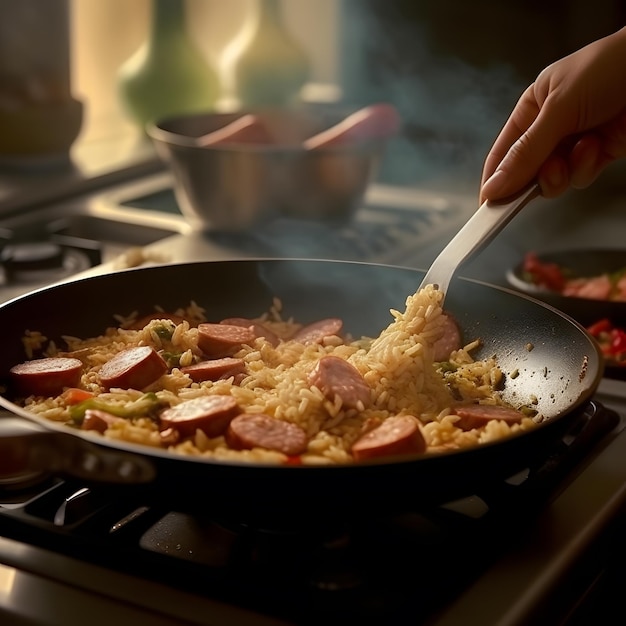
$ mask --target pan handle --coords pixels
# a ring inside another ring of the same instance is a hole
[[[157,473],[153,463],[148,459],[139,454],[110,449],[90,442],[81,437],[72,434],[53,431],[18,417],[1,415],[0,420],[0,478],[7,478],[27,472],[48,472],[101,483],[137,485],[153,481]]]

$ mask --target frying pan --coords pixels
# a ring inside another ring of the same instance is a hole
[[[251,523],[270,523],[280,520],[318,520],[333,516],[393,509],[414,509],[472,494],[490,482],[507,478],[540,458],[580,415],[599,384],[602,374],[602,359],[596,345],[577,322],[545,304],[524,295],[476,281],[457,277],[450,282],[445,308],[457,318],[466,340],[480,338],[483,344],[476,357],[496,356],[504,373],[518,372],[517,376],[507,376],[504,398],[519,405],[536,401],[536,409],[549,418],[532,431],[463,451],[366,462],[347,466],[272,466],[204,460],[108,439],[95,434],[72,429],[35,416],[14,404],[6,394],[0,397],[0,404],[16,416],[0,419],[0,471],[8,465],[15,470],[50,471],[118,490],[138,490],[150,497],[180,505],[202,506]],[[98,335],[114,323],[113,314],[152,313],[156,304],[169,311],[194,301],[205,308],[208,320],[258,316],[269,309],[275,296],[283,301],[284,315],[305,323],[328,317],[342,317],[345,330],[354,336],[379,334],[392,320],[389,308],[403,310],[407,296],[415,292],[425,274],[420,270],[364,263],[328,261],[263,259],[205,262],[145,267],[80,279],[39,290],[0,305],[0,322],[5,330],[0,360],[0,376],[6,378],[9,368],[25,359],[21,338],[25,330],[38,330],[51,340],[67,334],[82,337]]]

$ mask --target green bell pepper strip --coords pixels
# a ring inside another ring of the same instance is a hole
[[[129,419],[135,417],[146,416],[152,413],[161,406],[161,402],[154,392],[150,392],[143,395],[138,399],[124,405],[121,405],[108,402],[97,397],[90,398],[70,407],[69,412],[71,418],[74,423],[78,425],[82,424],[86,411],[92,409],[101,410],[118,417]]]

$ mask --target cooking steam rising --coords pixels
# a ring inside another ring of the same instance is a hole
[[[527,83],[512,66],[500,61],[493,61],[479,67],[445,51],[436,50],[436,42],[430,34],[427,24],[404,19],[399,15],[390,16],[394,27],[383,27],[379,18],[363,3],[354,3],[346,19],[346,44],[343,55],[344,69],[343,82],[348,100],[358,104],[384,100],[394,103],[403,119],[403,131],[389,146],[381,174],[385,181],[401,184],[418,183],[423,180],[457,177],[474,182],[479,178],[486,152]]]

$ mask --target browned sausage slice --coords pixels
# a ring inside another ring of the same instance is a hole
[[[81,429],[86,430],[92,430],[103,433],[111,426],[116,423],[125,421],[123,418],[113,415],[103,410],[97,409],[87,409],[85,412],[84,418],[81,425]]]
[[[369,405],[371,397],[370,389],[360,373],[352,364],[339,357],[329,355],[321,358],[309,375],[309,382],[320,389],[327,399],[333,403],[336,395],[341,398],[343,407],[350,408],[359,408],[360,404],[364,408]]]
[[[229,324],[202,323],[198,325],[198,347],[207,357],[219,358],[231,355],[244,345],[251,345],[254,341],[256,337],[254,332],[249,327],[245,327]]]
[[[224,433],[230,422],[241,410],[235,399],[231,396],[219,395],[203,396],[182,402],[163,411],[160,415],[161,424],[165,430],[171,428],[176,430],[183,436],[191,436],[198,430],[202,430],[208,437],[216,437]]]
[[[296,424],[280,420],[264,414],[241,414],[232,420],[226,433],[226,440],[229,446],[234,449],[251,449],[257,447],[278,451],[290,456],[299,455],[306,450],[308,443],[305,431]]]
[[[240,326],[246,328],[251,328],[256,337],[264,337],[273,347],[277,346],[281,339],[271,330],[264,325],[248,318],[234,317],[232,318],[228,318],[221,320],[220,324]]]
[[[131,388],[141,390],[154,382],[168,371],[167,363],[151,346],[138,346],[120,352],[102,366],[99,373],[101,384],[107,388],[116,387],[127,389]]]
[[[470,430],[484,426],[488,421],[495,420],[501,420],[510,423],[520,423],[525,416],[519,411],[505,406],[473,404],[473,405],[456,406],[452,412],[461,418],[454,424],[463,430]]]
[[[337,335],[341,332],[343,325],[343,320],[336,318],[327,318],[305,326],[298,330],[291,338],[300,343],[322,343],[325,338],[330,336]]]
[[[462,335],[458,324],[454,318],[449,314],[443,314],[444,321],[443,328],[443,334],[434,344],[434,361],[438,362],[448,360],[452,351],[459,350],[462,346]]]
[[[426,443],[420,429],[418,421],[415,417],[407,415],[390,416],[379,426],[360,437],[352,446],[352,454],[357,461],[388,456],[423,453],[426,449]]]
[[[157,320],[166,319],[172,321],[176,325],[181,324],[185,319],[184,317],[174,314],[162,312],[157,312],[140,317],[126,329],[133,330],[141,330],[153,320]]]
[[[241,359],[230,357],[224,357],[224,358],[205,361],[187,366],[181,368],[181,371],[189,376],[195,382],[209,381],[214,381],[239,374],[245,373],[245,362]]]
[[[79,359],[66,357],[51,357],[47,358],[37,359],[19,364],[11,368],[9,374],[13,390],[17,395],[24,396],[32,395],[41,396],[55,396],[62,392],[65,387],[77,387],[80,382],[83,364]]]

